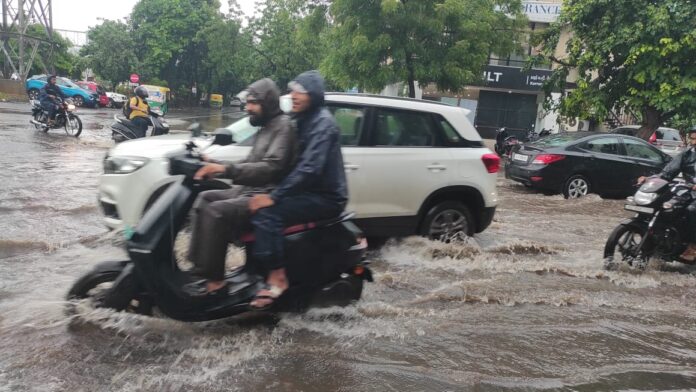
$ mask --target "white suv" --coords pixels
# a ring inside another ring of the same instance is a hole
[[[482,231],[491,224],[497,203],[496,180],[500,162],[498,156],[483,146],[480,136],[466,117],[467,109],[427,101],[358,94],[326,93],[326,103],[342,131],[342,148],[349,187],[349,204],[347,209],[356,212],[355,222],[369,235],[386,237],[418,234],[439,238],[463,232],[468,235]],[[120,143],[111,149],[104,160],[104,173],[100,178],[99,201],[105,216],[105,223],[112,228],[137,224],[143,213],[177,177],[168,175],[168,155],[183,151],[186,135],[174,134],[141,139]],[[245,117],[229,126],[237,143],[223,146],[213,144],[210,136],[194,139],[204,153],[214,159],[229,161],[241,160],[248,154],[255,130]]]

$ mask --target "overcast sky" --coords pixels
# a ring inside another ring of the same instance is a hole
[[[94,26],[102,22],[98,18],[115,20],[120,19],[129,15],[138,0],[53,0],[53,25],[55,29],[85,31],[91,26]],[[255,4],[255,0],[238,0],[238,3],[246,15],[252,15]],[[228,9],[228,4],[227,0],[220,0],[222,5],[221,10],[227,14]]]

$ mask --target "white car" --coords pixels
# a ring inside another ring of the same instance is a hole
[[[481,138],[467,118],[467,109],[427,101],[358,94],[326,93],[326,103],[342,131],[342,149],[349,190],[349,204],[347,209],[356,212],[355,222],[370,236],[402,236],[416,234],[437,238],[463,232],[468,235],[483,231],[491,223],[497,204],[496,179],[500,162],[498,156],[483,146]],[[144,138],[118,144],[109,151],[104,161],[104,174],[100,177],[99,199],[108,227],[135,226],[145,211],[177,178],[168,174],[168,155],[183,151],[187,136],[179,134]],[[224,146],[212,144],[212,137],[206,136],[194,139],[202,151],[213,159],[232,161],[242,159],[248,154],[255,130],[244,117],[229,126],[237,143]]]
[[[109,102],[108,107],[116,108],[120,108],[124,105],[128,98],[125,95],[113,92],[106,92],[107,97],[109,98]]]

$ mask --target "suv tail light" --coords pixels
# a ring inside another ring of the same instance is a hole
[[[488,173],[496,173],[499,171],[500,167],[500,159],[498,155],[490,153],[486,154],[484,154],[481,159],[482,159],[483,163],[485,166]]]
[[[656,144],[657,138],[657,134],[655,133],[653,133],[649,139],[648,141],[652,144]]]
[[[535,164],[540,164],[547,165],[564,159],[566,155],[552,154],[541,154],[536,156],[532,163]]]

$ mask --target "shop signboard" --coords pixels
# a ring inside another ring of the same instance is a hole
[[[513,90],[517,90],[540,91],[545,81],[549,79],[552,73],[552,70],[533,69],[526,71],[520,68],[515,67],[511,67],[488,65],[484,72],[484,86],[492,88],[499,88]]]

